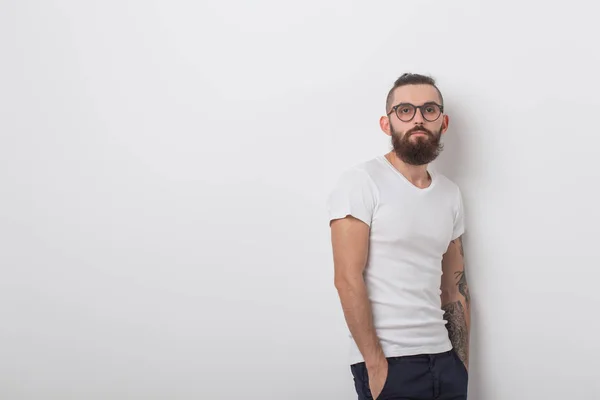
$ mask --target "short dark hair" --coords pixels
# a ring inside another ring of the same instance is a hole
[[[392,104],[394,91],[399,87],[409,85],[430,85],[434,87],[437,91],[439,95],[442,107],[443,105],[443,97],[440,90],[436,85],[434,78],[427,76],[419,74],[409,73],[403,73],[395,82],[393,86],[390,90],[387,97],[386,104],[386,113],[390,113],[392,106],[395,104]]]

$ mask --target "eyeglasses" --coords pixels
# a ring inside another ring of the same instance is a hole
[[[392,109],[387,115],[389,116],[393,111],[399,119],[404,122],[409,122],[415,117],[417,109],[419,109],[424,119],[429,122],[434,122],[439,118],[443,111],[443,106],[438,104],[434,102],[429,102],[420,106],[416,106],[412,104],[408,103],[401,103],[392,107]]]

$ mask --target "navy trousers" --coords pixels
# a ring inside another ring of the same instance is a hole
[[[442,353],[396,357],[388,357],[388,375],[382,391],[377,399],[373,399],[370,389],[367,370],[364,362],[351,365],[351,370],[359,400],[467,400],[468,373],[464,365],[454,350]]]

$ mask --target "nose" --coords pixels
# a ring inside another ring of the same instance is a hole
[[[420,108],[417,108],[415,112],[415,117],[414,115],[413,122],[417,125],[423,125],[425,121],[423,117],[422,112]]]

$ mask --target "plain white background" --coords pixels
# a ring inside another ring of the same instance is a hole
[[[347,331],[334,287],[325,199],[339,173],[349,166],[389,150],[389,142],[378,126],[390,84],[405,71],[432,74],[444,93],[451,123],[444,152],[435,165],[463,189],[467,218],[466,255],[473,302],[470,395],[471,400],[600,399],[598,255],[600,224],[598,181],[599,33],[594,2],[476,1],[171,1],[2,1],[0,10],[0,398],[5,400],[136,399],[351,399],[356,397],[347,361]]]

